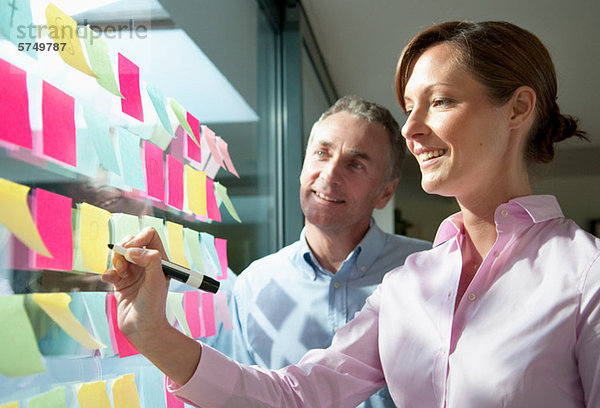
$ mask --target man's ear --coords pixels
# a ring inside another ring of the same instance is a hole
[[[511,129],[517,129],[525,125],[528,130],[535,118],[536,95],[534,90],[528,86],[521,86],[515,90],[512,97],[509,102],[511,107],[510,126]]]
[[[398,176],[396,178],[390,181],[385,182],[381,191],[375,203],[374,208],[378,209],[382,209],[386,206],[388,202],[393,196],[396,190],[399,180]]]

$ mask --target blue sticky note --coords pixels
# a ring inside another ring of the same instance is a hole
[[[119,149],[122,173],[124,182],[129,186],[142,191],[146,191],[146,185],[144,177],[144,173],[141,160],[140,149],[140,138],[134,134],[123,128],[118,128]]]
[[[29,0],[0,0],[0,33],[18,47],[22,51],[28,54],[33,58],[37,59],[37,51],[32,47],[36,44],[37,34],[37,27],[34,25]]]
[[[149,96],[162,125],[167,132],[173,137],[175,137],[168,115],[164,101],[164,97],[160,91],[155,87],[147,83],[146,89]]]
[[[88,133],[93,143],[101,165],[107,170],[116,174],[120,174],[119,166],[115,152],[115,149],[111,138],[108,118],[94,109],[84,105],[83,108],[83,115],[88,127]]]
[[[102,357],[107,357],[115,355],[111,345],[110,334],[105,304],[106,298],[106,292],[86,292],[81,294],[93,332],[95,338],[107,347],[99,349]]]
[[[202,232],[201,231],[200,236],[201,246],[208,255],[212,262],[213,270],[216,272],[220,271],[220,264],[219,260],[214,241],[214,236],[208,233]]]
[[[77,166],[75,171],[90,178],[95,178],[97,174],[99,163],[95,148],[92,141],[87,128],[79,128],[76,129]]]

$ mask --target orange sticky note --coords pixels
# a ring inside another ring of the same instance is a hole
[[[78,204],[80,215],[80,234],[79,240],[83,264],[86,269],[92,272],[103,274],[106,270],[109,251],[107,246],[110,241],[110,234],[109,221],[112,213],[87,203]]]
[[[96,77],[96,76],[88,64],[84,56],[83,50],[77,32],[77,22],[58,8],[54,4],[50,3],[45,10],[49,31],[55,43],[59,45],[59,53],[63,60],[68,64],[82,72],[91,76]]]
[[[27,197],[30,187],[22,185],[0,178],[0,222],[6,227],[24,244],[29,248],[34,251],[45,256],[51,256],[40,235],[36,227],[27,203]]]
[[[116,379],[113,384],[112,391],[114,408],[139,408],[140,406],[139,397],[135,382],[134,374],[127,374]]]
[[[120,87],[120,91],[123,96],[121,100],[122,111],[132,117],[142,122],[144,121],[140,87],[139,72],[139,67],[121,54],[119,52],[118,57],[119,83]]]
[[[2,119],[0,122],[0,140],[29,149],[33,147],[31,127],[30,128],[29,105],[25,71],[24,71],[5,61],[0,58],[0,115]]]
[[[207,214],[206,191],[206,173],[193,169],[190,165],[185,165],[185,170],[186,190],[188,202],[188,207],[194,214],[206,216]]]
[[[44,242],[52,255],[52,257],[46,257],[39,254],[35,254],[34,261],[34,268],[66,271],[71,271],[73,263],[73,241],[71,211],[72,203],[73,199],[41,189],[36,189],[34,196],[33,204],[36,226]]]
[[[83,383],[80,387],[77,396],[79,404],[82,408],[111,408],[110,402],[106,388],[106,381],[97,381],[95,382]]]
[[[33,300],[70,336],[84,346],[90,349],[97,349],[107,347],[95,339],[83,326],[75,317],[69,308],[69,304],[72,298],[66,293],[33,293]]]

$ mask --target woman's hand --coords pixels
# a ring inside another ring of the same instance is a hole
[[[119,328],[137,350],[142,353],[146,342],[170,326],[166,318],[165,307],[168,290],[168,280],[162,273],[161,258],[167,258],[159,235],[153,228],[147,227],[135,236],[126,237],[120,244],[128,249],[128,255],[134,263],[128,262],[123,255],[114,253],[112,261],[115,269],[107,271],[103,276],[103,280],[114,285],[117,304],[118,324]]]

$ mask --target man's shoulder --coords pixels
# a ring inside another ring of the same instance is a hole
[[[295,264],[294,260],[298,253],[300,242],[296,241],[274,253],[265,256],[254,261],[239,275],[238,280],[246,281],[251,280],[258,279],[262,280],[277,273],[281,273],[283,271],[288,271],[294,268]]]
[[[408,237],[403,235],[384,233],[386,237],[386,242],[385,246],[390,250],[394,250],[399,249],[408,250],[411,252],[416,252],[433,248],[432,247],[432,243],[428,241],[420,239]]]

